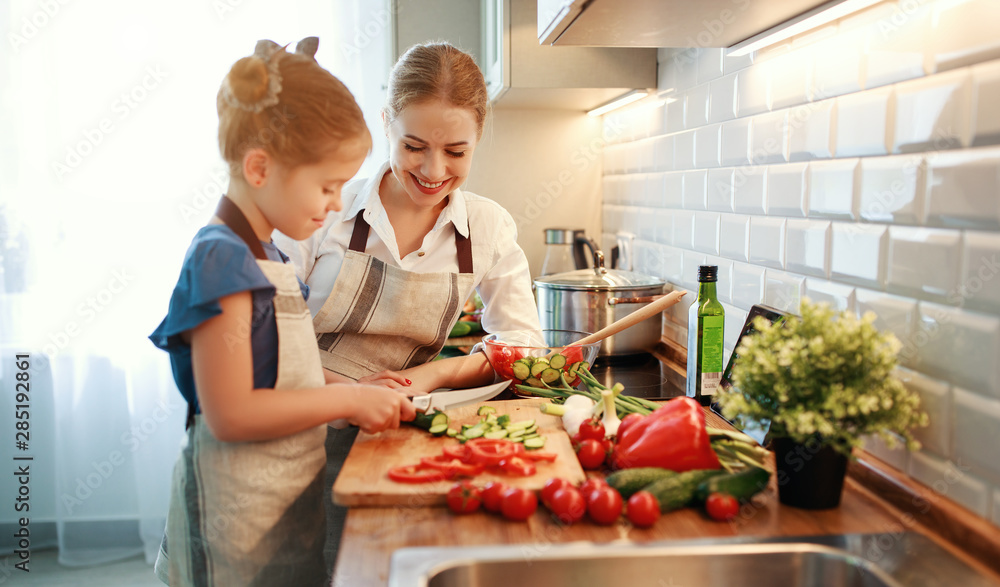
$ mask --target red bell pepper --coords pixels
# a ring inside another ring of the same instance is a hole
[[[710,439],[706,429],[703,408],[693,398],[681,397],[666,402],[659,408],[627,428],[619,437],[612,454],[612,461],[615,468],[621,469],[637,467],[660,467],[679,472],[700,469],[719,469],[721,464],[710,444]]]

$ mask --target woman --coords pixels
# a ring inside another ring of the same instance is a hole
[[[445,43],[412,46],[400,59],[391,72],[383,119],[391,156],[372,178],[344,187],[344,210],[329,214],[323,227],[307,240],[297,243],[277,240],[296,265],[302,278],[311,288],[310,304],[324,368],[354,380],[383,370],[398,370],[411,382],[407,392],[416,394],[442,387],[470,387],[492,381],[493,373],[482,353],[430,363],[439,352],[464,303],[475,288],[484,302],[483,328],[488,331],[540,329],[526,257],[516,242],[516,228],[510,214],[493,201],[460,189],[470,171],[473,155],[485,123],[487,96],[485,83],[478,67],[469,55]]]
[[[482,326],[489,331],[540,329],[526,257],[516,242],[516,227],[510,214],[493,201],[459,189],[469,173],[475,148],[481,137],[486,116],[487,92],[482,73],[469,55],[444,42],[413,46],[400,58],[390,74],[387,103],[382,115],[391,155],[374,176],[343,188],[343,210],[329,213],[322,228],[305,241],[296,243],[276,234],[274,242],[294,260],[300,277],[312,288],[309,301],[324,368],[353,380],[387,371],[399,371],[378,378],[402,380],[408,394],[415,395],[443,387],[457,388],[474,386],[493,381],[493,371],[482,353],[435,361],[466,300],[476,289],[485,304]],[[333,431],[327,437],[328,478],[334,478],[352,444],[357,429]],[[328,550],[337,548],[346,510],[337,506],[328,510]]]

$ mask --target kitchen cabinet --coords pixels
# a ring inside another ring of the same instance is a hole
[[[656,49],[633,48],[555,47],[540,45],[535,34],[538,19],[535,0],[482,0],[481,7],[482,65],[491,101],[506,107],[526,107],[589,110],[631,89],[656,87]]]
[[[829,1],[827,0],[770,0],[763,2],[743,0],[539,0],[536,34],[541,43],[562,46],[643,47],[729,47]]]

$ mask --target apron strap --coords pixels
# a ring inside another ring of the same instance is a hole
[[[220,219],[246,243],[257,259],[262,260],[269,260],[260,242],[242,211],[225,195],[220,200],[215,215]]]
[[[462,235],[455,226],[455,240],[459,269],[459,273],[470,274],[474,272],[473,258],[471,244],[471,239]],[[370,226],[363,216],[364,209],[357,214],[349,246],[349,250],[363,253],[365,252]]]
[[[260,242],[243,213],[227,196],[223,195],[216,210],[215,215],[220,219],[246,243],[257,259],[269,260]],[[189,429],[194,424],[195,412],[194,403],[188,403],[187,416],[185,430]]]

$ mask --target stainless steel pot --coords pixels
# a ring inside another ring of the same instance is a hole
[[[660,279],[630,271],[606,269],[602,253],[598,250],[594,253],[595,267],[540,277],[534,280],[537,304],[542,328],[585,331],[593,333],[640,308],[663,295],[666,283]],[[662,329],[662,313],[652,317],[607,338],[602,343],[598,356],[618,356],[648,352],[660,341]]]

